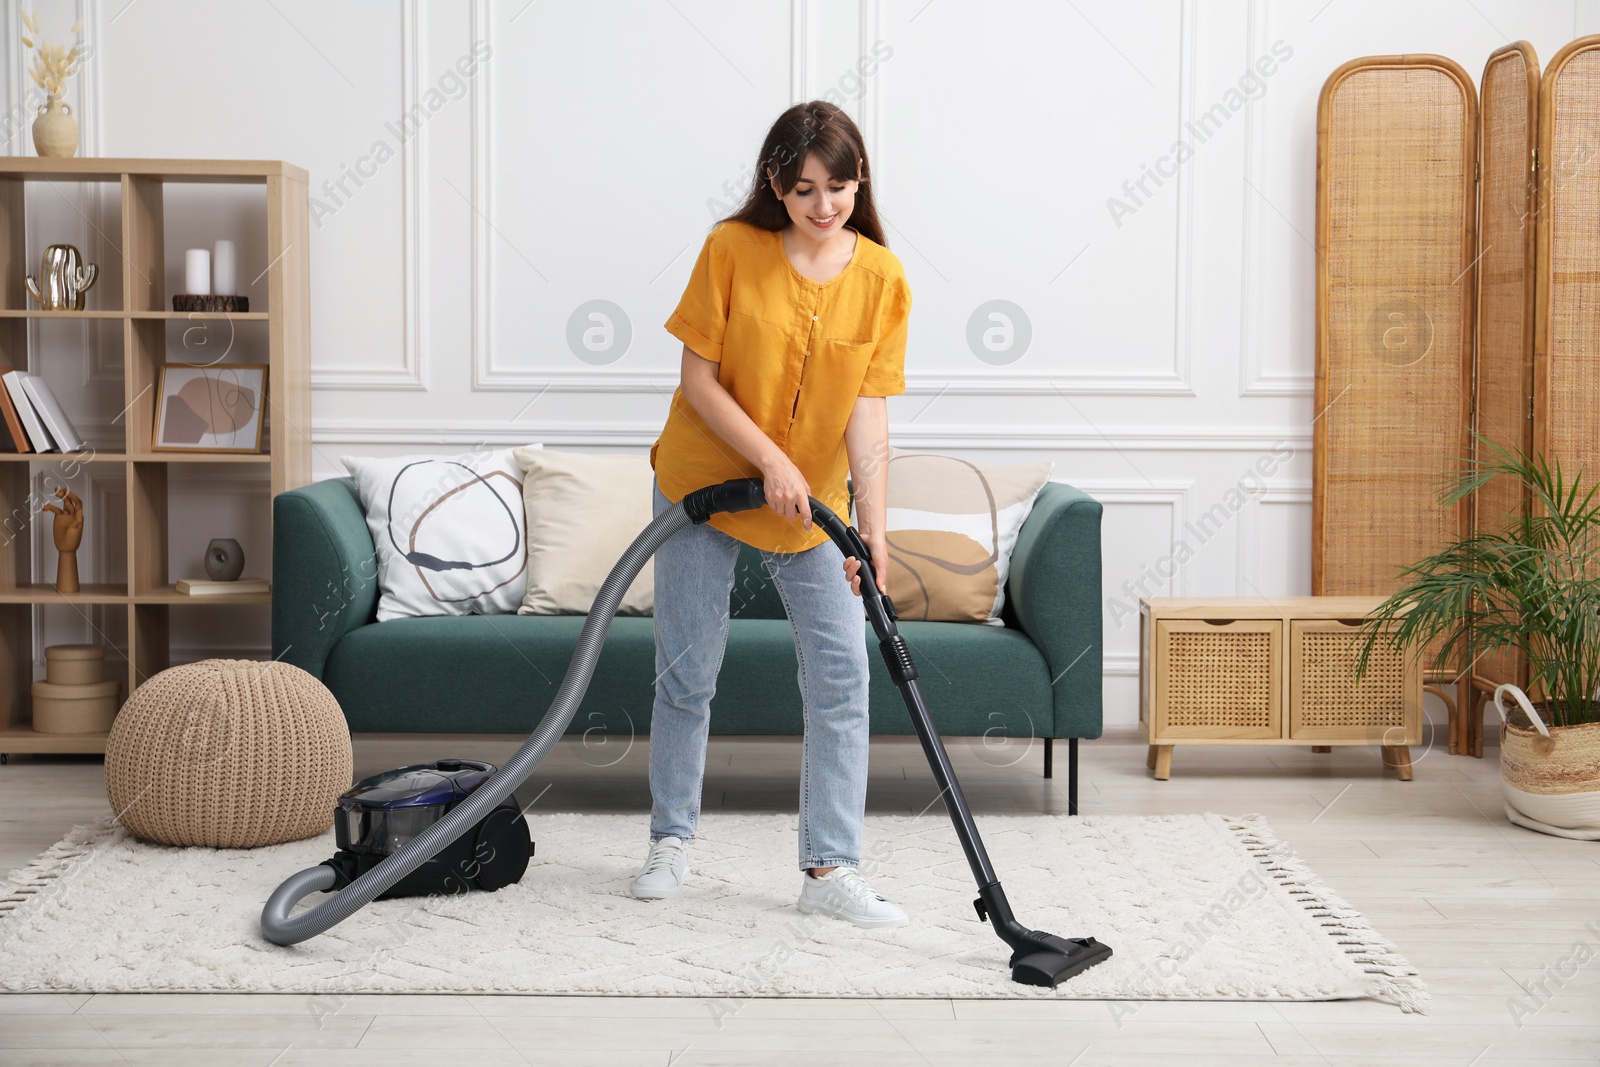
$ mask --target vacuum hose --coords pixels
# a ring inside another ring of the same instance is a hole
[[[649,558],[673,535],[688,525],[702,523],[714,513],[752,510],[766,504],[761,481],[754,479],[736,479],[689,493],[678,504],[656,516],[631,544],[600,587],[578,637],[573,658],[545,718],[511,758],[447,814],[331,898],[291,916],[295,904],[312,893],[332,889],[338,874],[331,866],[319,865],[294,874],[275,890],[264,907],[261,918],[261,933],[273,944],[289,946],[323,933],[359,910],[444,849],[505,800],[530,776],[570,725],[589,686],[606,635],[624,595]]]

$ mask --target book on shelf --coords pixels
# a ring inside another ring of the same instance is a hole
[[[195,596],[236,594],[261,594],[270,592],[270,582],[265,579],[241,579],[228,581],[220,580],[180,580],[176,582],[177,593]]]
[[[0,413],[10,440],[10,451],[21,453],[31,453],[33,448],[22,423],[17,409],[11,398],[9,389],[0,382]]]
[[[32,402],[36,412],[50,435],[61,449],[68,452],[77,452],[83,449],[85,443],[67,418],[57,399],[46,381],[40,375],[24,372],[14,372],[19,374],[26,394]]]
[[[10,400],[32,446],[33,452],[47,452],[55,449],[55,444],[36,412],[24,385],[23,373],[11,369],[0,376]]]

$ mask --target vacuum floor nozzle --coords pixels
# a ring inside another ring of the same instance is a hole
[[[1112,950],[1092,937],[1076,938],[1064,938],[1045,934],[1043,940],[1051,944],[1053,950],[1033,951],[1025,955],[1014,953],[1010,961],[1013,981],[1024,984],[1053,987],[1111,956]]]

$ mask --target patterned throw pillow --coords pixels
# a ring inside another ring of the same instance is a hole
[[[943,455],[909,452],[891,447],[888,472],[887,544],[889,559],[888,589],[898,614],[908,620],[975,622],[999,626],[1011,554],[1022,526],[1053,469],[1053,462],[1012,465],[980,463]]]
[[[356,483],[378,558],[378,622],[416,616],[514,613],[524,596],[527,550],[521,473],[509,448],[450,456],[340,457]]]

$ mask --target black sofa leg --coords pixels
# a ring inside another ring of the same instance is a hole
[[[1068,793],[1069,815],[1078,815],[1078,738],[1068,738],[1069,745],[1068,758]]]
[[[1078,738],[1068,738],[1068,777],[1067,788],[1069,815],[1078,815],[1078,792],[1077,788],[1078,766]],[[1044,738],[1044,778],[1049,779],[1053,777],[1053,738]]]

